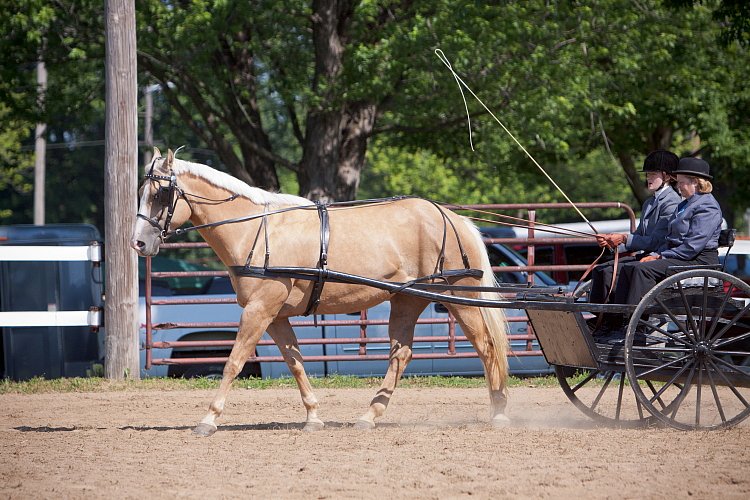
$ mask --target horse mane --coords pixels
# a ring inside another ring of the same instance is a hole
[[[273,207],[293,205],[313,205],[311,201],[305,198],[288,194],[270,192],[259,188],[250,186],[244,182],[230,175],[203,164],[195,163],[175,158],[172,166],[173,174],[192,174],[205,180],[216,187],[222,188],[246,198],[255,204]]]

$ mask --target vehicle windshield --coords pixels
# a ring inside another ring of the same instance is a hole
[[[493,267],[526,266],[527,262],[521,255],[506,246],[497,244],[487,246],[490,262]],[[496,272],[495,275],[498,282],[502,284],[522,284],[527,283],[527,272],[513,271],[509,272]],[[536,284],[545,285],[555,285],[556,283],[550,276],[543,272],[535,272]]]
[[[206,288],[209,286],[213,279],[212,277],[194,277],[181,277],[159,278],[152,279],[152,284],[155,294],[162,294],[166,292],[177,295],[205,293]],[[151,257],[152,265],[152,272],[170,272],[179,271],[183,272],[190,271],[210,271],[208,267],[180,259],[175,259],[159,256]],[[145,277],[145,263],[146,259],[138,258],[139,271],[139,282],[142,294]],[[155,293],[158,289],[159,293]]]

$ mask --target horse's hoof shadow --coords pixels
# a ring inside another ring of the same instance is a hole
[[[205,423],[200,423],[192,430],[193,434],[202,437],[209,437],[215,433],[217,429],[216,426]]]
[[[365,420],[360,419],[356,421],[353,427],[356,429],[361,430],[371,430],[375,429],[375,424],[372,422]]]
[[[325,425],[322,421],[318,421],[318,422],[311,421],[306,423],[302,430],[304,432],[315,432],[320,431],[324,429]]]

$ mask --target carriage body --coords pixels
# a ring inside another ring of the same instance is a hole
[[[547,361],[554,366],[564,392],[577,407],[596,420],[628,426],[650,425],[657,421],[681,429],[708,429],[730,427],[750,416],[750,301],[737,296],[750,296],[750,286],[731,275],[712,268],[680,270],[664,280],[643,297],[639,304],[632,306],[618,304],[596,305],[568,298],[545,297],[528,302],[527,312]],[[624,342],[619,345],[601,344],[592,336],[584,315],[594,307],[600,312],[623,312],[630,317]]]

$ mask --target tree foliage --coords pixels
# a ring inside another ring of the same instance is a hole
[[[253,0],[142,0],[137,2],[140,85],[160,84],[155,96],[155,137],[173,148],[188,143],[192,157],[219,167],[252,184],[271,189],[293,189],[310,198],[329,200],[408,193],[457,202],[563,201],[529,159],[475,100],[467,95],[475,150],[469,148],[465,108],[455,81],[433,52],[440,47],[449,58],[455,70],[575,201],[619,198],[636,204],[646,196],[639,173],[641,159],[655,147],[669,147],[681,154],[703,154],[716,170],[717,191],[725,208],[744,207],[750,174],[747,46],[739,41],[717,43],[730,16],[742,30],[743,9],[730,1],[698,1],[676,9],[674,2],[609,0],[475,2],[440,0]],[[102,169],[93,149],[77,150],[84,139],[101,139],[103,84],[102,2],[90,0],[0,0],[7,15],[0,20],[0,94],[5,115],[3,141],[16,155],[4,154],[0,190],[4,193],[2,209],[16,212],[29,188],[28,134],[20,149],[21,134],[10,134],[5,129],[30,130],[37,119],[45,119],[60,142],[78,153],[78,161],[59,159],[78,178],[78,169]],[[38,106],[33,68],[42,55],[47,63],[51,83],[44,106]],[[66,199],[77,206],[68,216],[100,205],[97,191]]]

